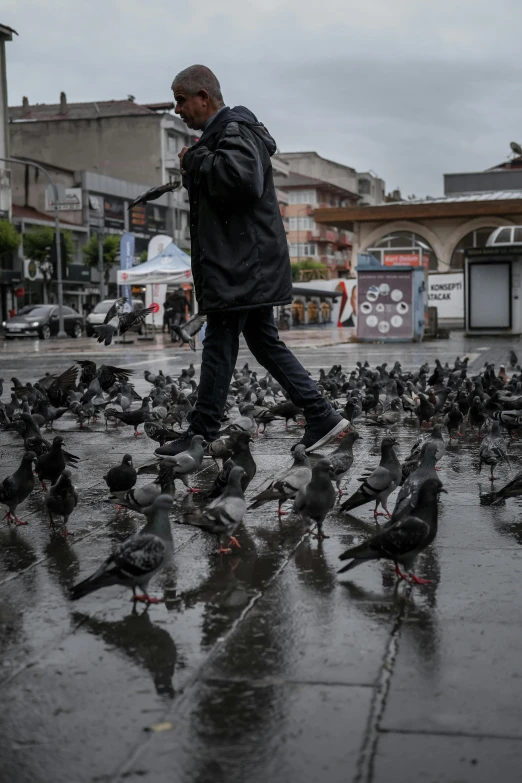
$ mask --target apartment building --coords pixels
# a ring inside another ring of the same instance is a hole
[[[14,156],[29,158],[75,171],[85,171],[132,183],[142,183],[145,187],[164,183],[179,172],[178,153],[183,146],[191,146],[197,137],[172,111],[174,103],[138,104],[131,95],[125,100],[73,103],[68,102],[66,95],[62,91],[59,104],[31,104],[25,96],[21,106],[9,107],[9,124],[11,151]],[[189,205],[186,191],[182,189],[168,195],[169,208],[168,231],[178,237],[182,247],[189,247],[190,240],[188,228]]]
[[[287,205],[280,202],[287,232],[291,262],[295,263],[307,259],[319,261],[328,267],[330,277],[347,277],[351,270],[351,250],[352,242],[350,232],[316,225],[313,215],[314,209],[324,206],[347,206],[357,204],[358,194],[339,186],[310,176],[306,176],[291,171],[286,177],[276,174],[274,178],[277,189],[287,193]]]

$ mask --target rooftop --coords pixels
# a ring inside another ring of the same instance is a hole
[[[341,196],[358,200],[360,196],[346,189],[332,183],[319,179],[290,171],[288,175],[283,177],[276,174],[274,180],[276,186],[285,190],[297,188],[320,188],[323,190],[327,190]]]
[[[25,220],[30,222],[33,221],[43,221],[55,224],[54,223],[55,219],[54,213],[43,213],[31,207],[13,204],[12,209],[12,214],[14,219]],[[73,228],[78,228],[82,229],[82,227],[65,219],[60,214],[60,224],[65,224],[69,225]]]
[[[144,105],[140,105],[129,99],[92,102],[68,103],[66,99],[56,104],[30,104],[24,100],[23,106],[9,106],[9,122],[84,119],[92,119],[104,117],[139,115],[147,115],[154,116],[156,112]]]

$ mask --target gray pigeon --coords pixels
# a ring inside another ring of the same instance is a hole
[[[114,505],[118,505],[124,508],[128,508],[139,513],[144,513],[144,509],[151,507],[155,499],[161,494],[167,494],[174,497],[175,491],[175,484],[173,470],[170,466],[164,464],[159,467],[159,475],[155,481],[142,487],[135,487],[124,493],[120,493],[115,497],[111,497],[109,501]]]
[[[317,533],[312,535],[319,540],[329,537],[323,533],[322,528],[326,514],[335,506],[336,493],[332,483],[334,476],[334,468],[332,463],[329,459],[325,458],[320,460],[314,465],[310,482],[299,489],[294,502],[294,511],[300,515],[305,524],[309,525],[309,531],[313,523],[317,524]]]
[[[479,472],[481,472],[482,466],[484,464],[490,467],[490,480],[495,481],[494,470],[499,461],[504,461],[509,462],[506,450],[506,444],[501,434],[499,422],[494,419],[491,423],[490,430],[481,443],[479,453]]]
[[[510,481],[506,485],[492,495],[493,505],[496,505],[506,498],[522,496],[522,470]]]
[[[131,588],[133,592],[132,601],[144,601],[148,604],[153,603],[161,603],[160,599],[149,596],[147,590],[149,582],[172,559],[173,543],[169,515],[173,502],[171,495],[161,495],[153,501],[151,512],[143,529],[117,546],[109,557],[93,575],[73,587],[71,591],[71,599],[76,600],[96,590],[116,584]],[[143,595],[135,595],[138,587],[143,591]]]
[[[379,465],[370,475],[363,479],[360,487],[340,508],[345,511],[349,511],[370,502],[375,501],[374,518],[383,514],[377,511],[380,503],[390,519],[391,517],[387,505],[388,497],[401,482],[402,474],[400,464],[394,450],[397,441],[391,437],[384,437],[381,444],[381,459]]]
[[[120,493],[124,493],[131,489],[136,483],[137,477],[137,473],[133,465],[132,456],[129,454],[124,454],[121,464],[111,468],[103,478],[112,494],[117,495]]]
[[[79,498],[76,489],[71,481],[71,470],[65,469],[56,482],[52,485],[47,493],[44,501],[50,517],[50,526],[53,530],[55,526],[53,515],[58,515],[63,517],[64,523],[62,534],[65,536],[69,534],[67,529],[68,519],[76,507]]]
[[[184,523],[196,526],[216,536],[218,541],[218,554],[231,553],[230,544],[240,549],[240,544],[234,536],[235,531],[243,519],[246,512],[246,503],[241,485],[245,470],[239,466],[234,466],[230,472],[227,487],[223,493],[205,508],[186,515]],[[223,536],[227,541],[229,546],[223,547]]]
[[[406,478],[399,492],[391,519],[387,526],[391,526],[405,515],[410,514],[417,503],[420,488],[428,478],[437,479],[437,475],[435,467],[437,459],[437,450],[438,446],[435,440],[429,440],[422,445],[419,466]]]
[[[334,467],[334,477],[338,492],[339,499],[344,493],[341,487],[341,483],[352,466],[354,461],[353,452],[353,445],[356,440],[360,439],[360,435],[355,431],[351,430],[344,435],[339,445],[330,457],[330,460]]]
[[[28,497],[34,488],[33,463],[37,456],[31,451],[24,452],[20,465],[14,474],[5,478],[0,485],[0,503],[6,505],[8,509],[5,517],[10,524],[13,520],[17,526],[29,524],[21,520],[16,514],[17,507]]]
[[[417,503],[411,513],[404,516],[398,522],[379,533],[360,545],[350,548],[340,556],[340,561],[350,560],[348,564],[340,569],[338,573],[343,573],[354,568],[368,560],[388,559],[394,562],[397,576],[414,584],[426,584],[431,582],[420,578],[412,573],[416,557],[430,545],[437,534],[438,508],[437,496],[441,492],[445,492],[439,479],[430,478],[423,483],[420,489]],[[404,572],[398,566],[402,565]]]
[[[51,447],[49,451],[40,455],[37,459],[35,465],[35,471],[41,483],[43,490],[47,489],[45,482],[50,481],[53,485],[65,469],[66,465],[65,457],[62,448],[64,440],[62,436],[56,436],[53,440]]]
[[[201,468],[204,455],[204,451],[207,444],[202,435],[194,435],[188,449],[174,456],[163,456],[161,463],[155,462],[152,467],[156,467],[160,464],[164,463],[172,467],[174,476],[181,479],[185,486],[192,492],[199,492],[199,490],[189,487],[188,477]],[[149,472],[151,465],[147,464],[139,468],[139,474]]]
[[[178,326],[173,326],[172,329],[183,344],[188,344],[192,351],[196,352],[195,342],[194,337],[201,329],[206,320],[206,315],[196,314],[184,323]]]
[[[312,475],[310,460],[303,444],[297,444],[293,452],[294,462],[264,490],[255,497],[248,510],[255,509],[260,507],[266,503],[274,500],[278,500],[278,515],[281,516],[288,513],[281,510],[282,504],[287,500],[293,499],[301,488],[310,482]]]

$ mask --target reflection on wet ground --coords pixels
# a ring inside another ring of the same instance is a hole
[[[438,539],[419,561],[418,573],[433,583],[417,589],[397,584],[389,564],[363,565],[341,579],[336,575],[340,552],[376,529],[368,506],[346,516],[334,509],[324,527],[330,537],[321,543],[305,535],[299,520],[291,516],[278,521],[275,504],[248,513],[238,535],[242,548],[231,557],[215,555],[215,540],[173,520],[175,552],[172,566],[158,577],[151,590],[166,597],[163,605],[133,611],[128,591],[115,587],[71,604],[67,597],[70,585],[96,567],[114,544],[136,531],[143,519],[108,506],[102,475],[128,451],[139,465],[151,456],[155,444],[124,429],[104,433],[102,423],[82,432],[65,416],[55,428],[64,432],[67,448],[84,459],[75,479],[82,500],[70,522],[71,538],[50,537],[42,490],[36,489],[24,508],[27,528],[0,527],[0,684],[2,696],[0,761],[6,781],[26,783],[109,781],[318,781],[433,781],[437,783],[491,781],[494,773],[517,780],[521,748],[520,650],[522,610],[519,598],[521,525],[518,499],[494,506],[487,503],[490,482],[476,472],[477,443],[471,436],[450,444],[439,475],[449,493],[442,499]],[[301,432],[274,423],[252,448],[258,465],[252,493],[288,462],[289,447]],[[191,360],[185,351],[128,353],[104,353],[104,362],[136,369],[137,391],[144,392],[143,368],[176,373]],[[349,368],[361,357],[382,362],[386,347],[336,345],[326,349],[300,348],[297,353],[312,373],[337,361]],[[65,369],[73,359],[52,351],[50,357],[39,353],[29,366],[14,352],[1,358],[1,374],[34,381],[48,369]],[[381,435],[364,426],[349,484],[377,462]],[[413,365],[438,354],[451,359],[466,346],[406,346],[404,361]],[[22,449],[14,433],[0,433],[2,476],[16,466]],[[400,454],[405,456],[416,433],[412,426],[399,428]],[[216,468],[206,462],[195,485],[210,487]],[[520,469],[522,445],[510,445],[512,471]],[[510,467],[499,466],[499,483],[510,476]],[[238,361],[251,358],[243,348]]]

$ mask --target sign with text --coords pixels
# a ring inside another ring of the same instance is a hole
[[[428,278],[428,300],[429,306],[436,306],[438,310],[438,319],[453,319],[457,320],[464,319],[464,276],[463,272],[455,272],[453,273],[430,274]]]
[[[53,188],[49,186],[45,193],[45,210],[49,212],[54,211],[56,206],[59,211],[78,211],[82,209],[82,192],[81,188],[58,188],[58,202],[55,201]]]
[[[125,227],[124,200],[112,197],[106,197],[104,200],[104,227],[116,229],[123,231]]]
[[[399,272],[382,272],[378,270],[358,271],[357,290],[357,338],[378,341],[389,339],[411,339],[413,335],[413,301],[412,278],[413,272],[409,271]]]
[[[421,265],[421,254],[417,252],[407,253],[391,253],[383,252],[383,266],[413,266],[417,267]]]

